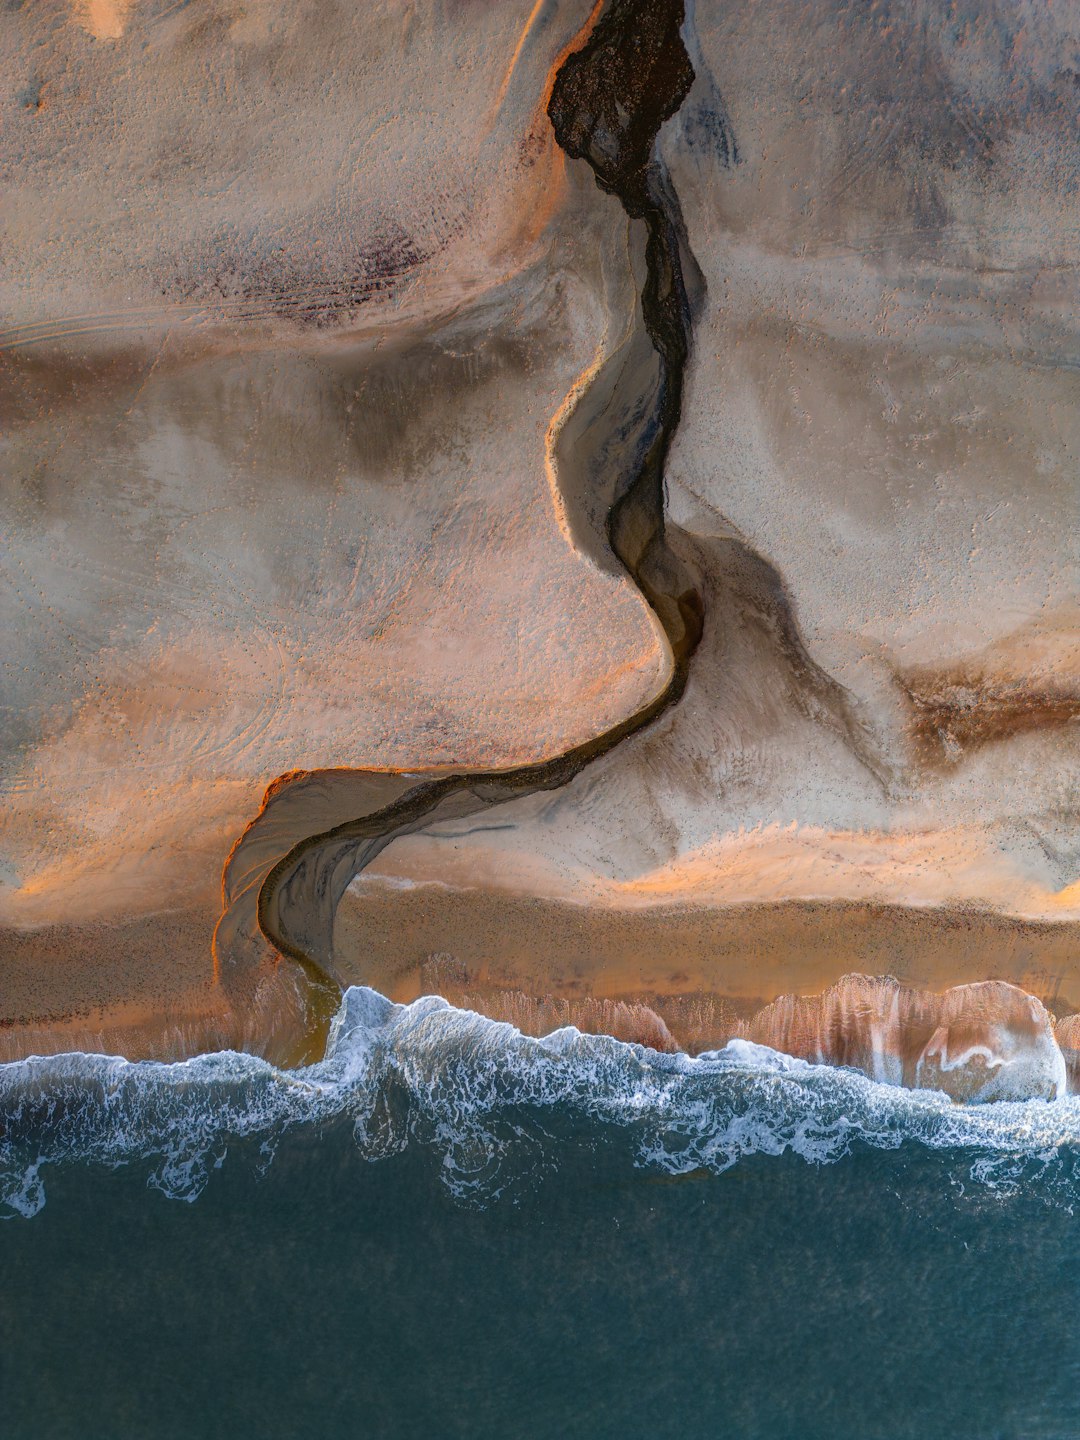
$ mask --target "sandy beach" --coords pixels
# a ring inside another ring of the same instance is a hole
[[[951,986],[1005,980],[1038,998],[1058,1018],[1080,1011],[1080,928],[1073,922],[1030,922],[971,908],[923,908],[835,902],[796,902],[718,907],[678,903],[620,908],[434,884],[400,885],[372,877],[357,882],[340,908],[334,937],[341,982],[370,985],[402,1003],[433,992],[536,1034],[565,1023],[596,1029],[606,1012],[589,1008],[590,1000],[647,1006],[663,1019],[678,1046],[696,1051],[722,1044],[778,996],[815,996],[851,973],[892,977],[908,986],[940,994]],[[238,1016],[212,978],[196,915],[154,916],[118,935],[105,926],[6,934],[0,954],[0,1052],[6,1058],[75,1048],[112,1050],[136,1058],[180,1058],[215,1044],[259,1049],[273,1036],[273,1014]]]

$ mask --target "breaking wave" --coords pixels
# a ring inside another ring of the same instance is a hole
[[[1080,1152],[1080,1097],[960,1107],[939,1091],[907,1091],[876,1082],[855,1071],[802,1061],[742,1039],[703,1055],[667,1054],[567,1027],[539,1040],[432,996],[401,1006],[364,987],[348,989],[336,1016],[325,1059],[303,1070],[281,1070],[254,1056],[227,1051],[169,1064],[79,1053],[26,1059],[0,1067],[0,1214],[30,1217],[44,1206],[49,1167],[71,1164],[144,1167],[148,1185],[173,1198],[194,1201],[234,1146],[254,1151],[257,1166],[267,1166],[289,1132],[350,1123],[360,1153],[373,1161],[415,1145],[432,1151],[442,1180],[458,1200],[482,1206],[513,1190],[524,1176],[557,1166],[567,1147],[618,1137],[638,1167],[670,1175],[725,1171],[751,1156],[794,1154],[811,1164],[831,1164],[857,1152],[911,1147],[954,1153],[953,1188],[1003,1196],[1032,1183],[1059,1203],[1072,1204]]]

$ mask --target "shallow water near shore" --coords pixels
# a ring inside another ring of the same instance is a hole
[[[359,988],[347,993],[326,1061],[294,1073],[231,1052],[168,1066],[73,1054],[0,1067],[4,1212],[0,1364],[5,1436],[614,1436],[629,1433],[787,1437],[1080,1435],[1080,1336],[1071,1320],[1080,1278],[1074,1210],[1080,1197],[1080,1100],[963,1107],[742,1043],[694,1060],[566,1031],[541,1042],[430,998],[402,1008]]]

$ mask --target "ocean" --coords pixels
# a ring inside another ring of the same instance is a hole
[[[403,1008],[359,987],[346,992],[325,1061],[291,1073],[231,1052],[166,1065],[76,1054],[0,1066],[0,1435],[7,1439],[166,1437],[766,1437],[770,1440],[867,1440],[871,1437],[1067,1437],[1080,1435],[1080,1258],[1075,1210],[1080,1194],[1080,1098],[960,1107],[935,1092],[908,1092],[741,1042],[693,1059],[565,1030],[539,1041],[430,997]]]

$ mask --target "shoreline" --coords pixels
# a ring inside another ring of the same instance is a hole
[[[734,1036],[755,1038],[764,1023],[776,1028],[777,1002],[798,1008],[804,1030],[807,1006],[831,1004],[856,975],[935,1001],[947,992],[996,982],[1029,996],[1057,1022],[1080,1011],[1080,926],[1076,922],[1024,920],[962,907],[915,908],[860,902],[795,901],[714,906],[679,903],[642,907],[585,906],[564,900],[435,885],[400,888],[372,877],[350,889],[339,910],[334,939],[342,983],[368,985],[402,1004],[431,993],[532,1034],[543,1034],[567,1024],[664,1049],[704,1050],[718,1047]],[[0,1061],[78,1049],[142,1059],[178,1060],[212,1049],[276,1050],[292,1018],[291,965],[268,963],[249,1008],[239,1009],[207,974],[201,949],[183,947],[194,917],[180,915],[136,960],[132,946],[111,947],[109,927],[64,927],[7,936],[0,968],[5,1005],[0,1020]],[[830,1044],[847,1044],[867,1013],[865,1000],[845,1001],[844,1019]],[[78,1003],[58,1004],[60,991],[72,994],[70,956],[77,944],[84,962]],[[780,1049],[798,1049],[793,1033],[768,1031]],[[149,942],[163,921],[159,915],[140,922]],[[32,964],[38,950],[53,955],[49,965]]]

